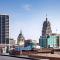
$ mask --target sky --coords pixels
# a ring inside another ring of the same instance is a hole
[[[26,39],[30,39],[34,40],[39,41],[39,37],[40,37],[42,33],[41,33],[44,20],[45,22],[46,15],[47,13],[47,17],[51,24],[51,28],[53,33],[60,33],[60,0],[0,0],[0,14],[5,14],[9,15],[9,25],[10,23],[9,27],[10,26],[9,30],[10,28],[9,33],[10,31],[9,35],[10,33],[10,38],[12,38],[16,40],[17,40],[17,38],[20,32],[21,29],[22,31],[22,33],[25,38]]]

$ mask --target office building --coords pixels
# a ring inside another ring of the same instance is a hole
[[[9,16],[7,15],[0,15],[0,44],[9,44]]]
[[[54,48],[58,48],[59,46],[59,36],[41,36],[39,40],[39,45],[43,48],[50,48],[50,47]]]

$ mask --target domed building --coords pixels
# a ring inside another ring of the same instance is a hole
[[[24,44],[25,40],[25,39],[22,33],[22,31],[20,31],[20,35],[19,33],[17,40],[17,44],[20,46],[24,46],[25,42]]]
[[[51,35],[52,34],[51,25],[50,27],[50,22],[49,22],[47,17],[46,16],[46,21],[44,21],[42,31],[42,36]]]

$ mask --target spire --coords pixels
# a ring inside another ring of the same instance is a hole
[[[47,13],[46,15],[46,22],[47,20]]]
[[[22,35],[22,30],[20,30],[20,34]]]

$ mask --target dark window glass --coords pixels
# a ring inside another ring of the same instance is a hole
[[[6,44],[9,44],[9,38],[6,38]]]

